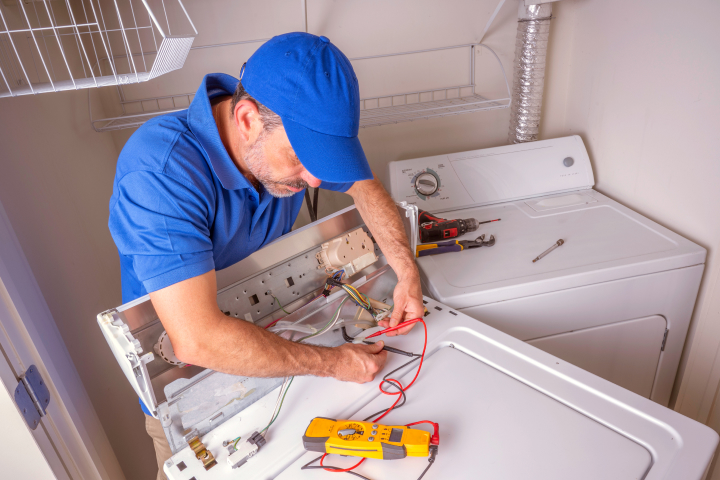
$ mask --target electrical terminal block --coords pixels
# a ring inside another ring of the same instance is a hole
[[[239,444],[237,449],[232,445],[228,446],[229,455],[227,460],[232,469],[240,468],[243,465],[258,452],[261,447],[265,445],[266,441],[262,435],[256,431],[246,441]]]
[[[372,240],[369,236],[361,227],[351,232],[321,245],[321,251],[315,254],[319,264],[318,268],[323,268],[328,272],[344,270],[347,277],[351,276],[370,265],[376,262],[378,258],[374,250],[374,245]]]

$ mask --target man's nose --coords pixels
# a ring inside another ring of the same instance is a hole
[[[320,186],[321,182],[321,180],[320,180],[315,177],[309,172],[306,169],[301,176],[302,179],[311,187],[316,188]]]

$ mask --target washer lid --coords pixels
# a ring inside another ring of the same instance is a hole
[[[475,218],[481,221],[501,218],[501,221],[482,225],[480,229],[464,236],[459,240],[470,240],[482,234],[496,236],[495,246],[419,258],[418,265],[429,289],[438,300],[458,308],[594,283],[704,263],[705,250],[595,191],[586,191],[449,212],[442,215],[447,218]],[[565,243],[534,263],[534,259],[561,239]]]
[[[424,419],[439,423],[440,444],[436,463],[424,478],[460,479],[469,478],[516,480],[677,479],[700,480],[717,444],[718,435],[708,427],[613,384],[427,298],[428,353],[417,381],[407,391],[407,403],[378,422],[387,425],[404,425]],[[304,452],[300,437],[312,418],[363,419],[389,406],[395,398],[377,394],[377,380],[363,385],[333,383],[330,379],[297,377],[285,402],[293,407],[278,418],[274,435],[254,461],[243,467],[245,478],[306,479],[335,479],[338,475],[318,469],[300,471],[301,467],[320,455],[315,452]],[[416,479],[427,465],[427,458],[411,457],[392,461],[366,460],[355,472],[373,479]],[[406,336],[392,337],[392,346],[414,352],[422,344],[423,334],[420,324]],[[344,467],[358,463],[356,458],[326,457],[325,464]],[[392,375],[407,386],[415,373],[415,367]],[[393,370],[407,360],[392,355],[383,373]],[[271,409],[277,395],[269,397]],[[292,464],[286,459],[301,457]],[[217,437],[230,437],[228,432]]]
[[[643,479],[652,464],[652,456],[646,448],[575,409],[457,349],[444,348],[425,361],[418,383],[409,390],[407,404],[378,423],[389,425],[402,425],[423,419],[437,422],[440,427],[440,442],[438,455],[427,477],[448,479],[475,478],[514,480],[572,480]],[[416,479],[429,463],[425,457],[408,457],[401,460],[364,462],[357,472],[372,479]],[[388,397],[381,395],[352,417],[362,419],[388,406]],[[314,452],[310,452],[279,476],[278,480],[297,478],[300,466],[319,455]],[[325,460],[326,464],[347,468],[359,460],[331,455]],[[312,470],[301,472],[311,478],[334,478],[331,473],[319,474]],[[407,385],[412,378],[412,372],[401,381]],[[424,426],[411,427],[427,430]]]

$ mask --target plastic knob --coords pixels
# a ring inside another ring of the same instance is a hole
[[[416,178],[415,183],[415,189],[417,193],[425,196],[429,196],[435,193],[438,189],[438,179],[431,173],[426,172],[421,174]]]

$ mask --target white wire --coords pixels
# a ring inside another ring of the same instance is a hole
[[[275,416],[278,411],[278,408],[281,402],[281,399],[283,395],[283,391],[285,390],[289,377],[286,376],[284,379],[279,392],[278,398],[277,398],[275,407],[271,416],[270,417],[270,422],[272,422],[272,420]],[[263,437],[269,431],[269,427],[263,434]]]
[[[331,321],[324,327],[319,331],[311,335],[306,336],[297,341],[299,343],[307,339],[316,337],[322,335],[332,329],[338,321],[344,304],[351,298],[348,294],[341,302],[337,309],[335,314]]]
[[[279,322],[268,329],[269,332],[274,333],[282,332],[287,331],[296,331],[302,333],[309,334],[313,334],[317,332],[317,329],[309,325],[298,325],[288,322]]]

